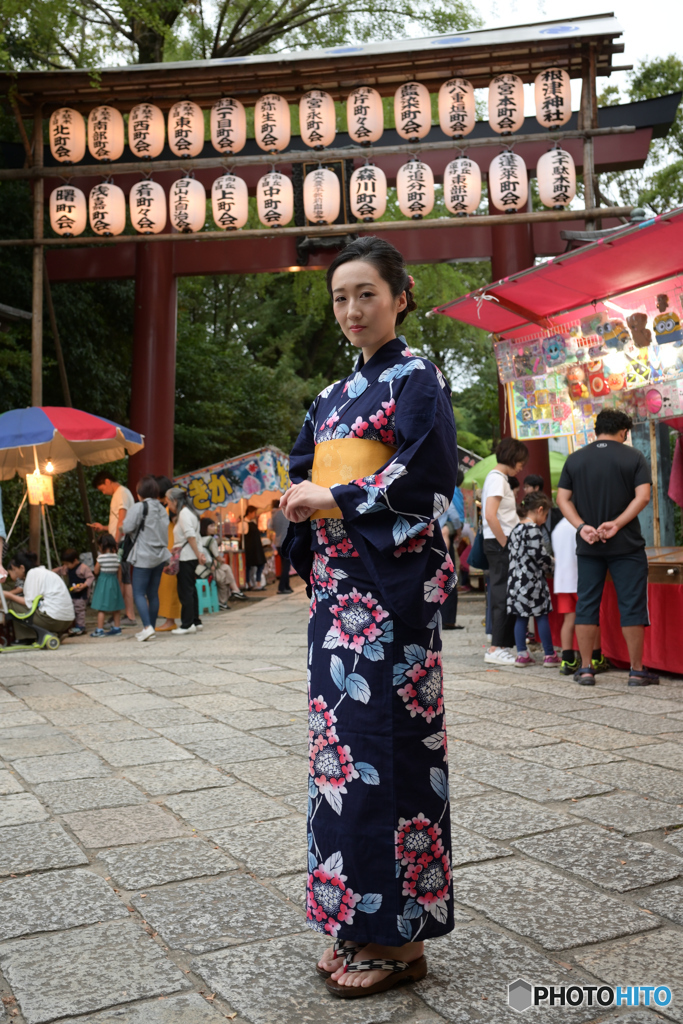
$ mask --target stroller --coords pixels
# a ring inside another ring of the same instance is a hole
[[[9,653],[23,650],[40,649],[57,650],[60,646],[60,638],[55,634],[44,628],[37,625],[32,621],[42,599],[42,595],[36,596],[30,609],[23,613],[16,611],[12,608],[8,608],[4,592],[0,586],[0,653]],[[32,628],[36,635],[35,642],[13,646],[15,639],[13,620],[17,620]]]

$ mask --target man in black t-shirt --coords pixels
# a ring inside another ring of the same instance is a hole
[[[658,684],[658,677],[642,667],[644,627],[649,625],[647,594],[648,567],[644,541],[637,517],[650,501],[651,483],[650,469],[642,453],[624,443],[633,422],[624,412],[606,408],[596,417],[596,441],[570,455],[563,468],[557,492],[557,503],[564,516],[577,529],[578,599],[576,614],[576,632],[583,664],[573,677],[581,685],[594,685],[594,669],[591,662],[599,625],[600,605],[606,576],[608,569],[615,585],[623,634],[628,647],[631,666],[629,678],[630,687]]]

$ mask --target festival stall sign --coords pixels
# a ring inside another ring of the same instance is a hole
[[[290,485],[289,474],[289,458],[273,445],[262,448],[175,478],[175,483],[187,489],[193,506],[197,512],[202,513],[221,508],[238,513],[245,511],[238,504],[243,501],[263,509],[279,498]]]

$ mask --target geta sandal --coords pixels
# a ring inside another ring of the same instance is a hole
[[[350,963],[355,955],[363,948],[361,945],[351,942],[347,943],[343,940],[335,940],[333,948],[335,959],[342,958],[347,966]],[[328,979],[334,971],[329,971],[316,964],[316,971],[321,978]]]
[[[373,959],[357,961],[346,965],[344,973],[377,970],[388,972],[385,978],[367,987],[342,985],[330,978],[326,982],[326,987],[331,995],[340,998],[362,998],[383,992],[402,984],[417,982],[426,976],[428,971],[426,959],[424,955],[410,963],[386,959]]]

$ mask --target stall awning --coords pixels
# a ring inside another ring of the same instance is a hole
[[[575,318],[582,308],[591,308],[593,304],[683,273],[683,208],[643,222],[627,226],[608,237],[601,237],[596,242],[494,283],[449,303],[436,307],[434,311],[510,339],[528,334],[531,327],[547,328],[560,327],[570,313]]]

